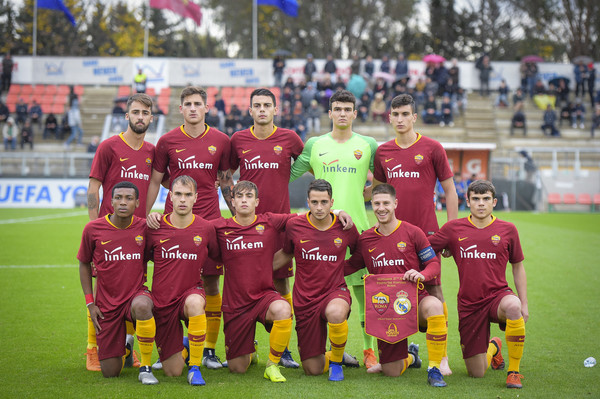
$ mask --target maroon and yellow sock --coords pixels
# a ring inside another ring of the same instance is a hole
[[[193,316],[189,318],[188,326],[189,352],[190,357],[189,360],[189,366],[200,366],[202,361],[204,343],[206,337],[207,321],[205,313],[197,316]]]
[[[87,335],[88,333],[87,342],[87,349],[90,349],[97,348],[96,332],[94,326],[90,313],[88,308],[87,313]]]
[[[206,320],[206,337],[204,347],[211,349],[215,349],[221,322],[221,315],[222,297],[220,293],[216,295],[206,295],[206,304],[205,308]]]
[[[331,355],[330,360],[334,362],[338,363],[342,362],[348,335],[348,327],[347,320],[342,321],[344,322],[338,324],[328,323],[329,329],[329,337],[331,344]]]
[[[415,359],[413,355],[409,353],[407,359],[406,357],[403,361],[403,367],[401,371],[400,375],[402,375],[414,361]]]
[[[293,305],[292,294],[293,293],[289,292],[286,294],[281,296],[290,304],[290,305],[292,313],[293,316]]]
[[[269,341],[270,347],[269,358],[269,362],[267,362],[267,366],[274,364],[278,364],[282,355],[290,340],[292,327],[292,320],[291,319],[279,320],[274,320],[270,334]]]
[[[520,367],[520,362],[523,355],[525,336],[525,323],[522,317],[520,319],[514,320],[507,319],[506,324],[505,336],[508,350],[509,362],[507,372],[515,371],[518,372]]]
[[[443,307],[443,312],[446,324],[446,332],[448,329],[448,310],[446,302],[445,301],[442,303]],[[447,344],[446,346],[443,357],[448,357],[447,352]]]
[[[128,335],[135,335],[136,331],[134,326],[133,323],[127,320],[126,321],[126,330]]]
[[[426,343],[428,351],[429,367],[435,367],[440,368],[440,364],[446,350],[447,332],[446,320],[443,315],[437,315],[435,316],[430,316],[427,320]]]
[[[153,347],[156,331],[156,326],[154,317],[147,320],[137,320],[137,338],[141,356],[140,363],[141,367],[151,365],[151,359]]]
[[[493,358],[497,353],[497,352],[501,349],[496,346],[496,344],[491,341],[490,341],[488,345],[488,348],[486,354],[487,365],[486,369],[489,368]]]

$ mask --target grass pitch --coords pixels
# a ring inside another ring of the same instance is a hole
[[[258,366],[252,366],[246,375],[231,375],[226,369],[215,371],[202,369],[207,385],[203,387],[188,387],[185,377],[169,378],[156,371],[160,384],[156,386],[143,386],[137,382],[137,369],[125,369],[119,379],[104,379],[100,374],[85,370],[86,321],[84,301],[79,281],[76,256],[83,227],[88,220],[85,210],[0,209],[0,398],[43,397],[78,398],[201,397],[212,398],[303,397],[380,398],[384,397],[503,398],[600,398],[600,366],[584,369],[583,360],[589,356],[599,359],[600,311],[598,260],[600,253],[600,214],[569,214],[497,213],[498,218],[514,222],[519,230],[525,256],[530,314],[524,356],[520,369],[525,377],[523,390],[506,390],[504,372],[489,370],[484,379],[473,379],[467,376],[460,352],[456,313],[457,273],[453,259],[443,259],[443,287],[449,310],[448,352],[454,375],[445,378],[449,387],[441,389],[430,388],[426,382],[426,369],[410,370],[398,379],[366,374],[365,369],[345,369],[346,381],[339,383],[329,383],[326,376],[307,377],[299,370],[282,370],[289,382],[275,385],[262,378],[268,347],[268,336],[260,324],[257,328],[260,360]],[[347,351],[362,358],[362,339],[358,330],[357,309],[353,307]],[[415,334],[410,340],[420,344],[425,366],[427,357],[424,334]],[[294,357],[298,360],[295,331],[290,344]],[[223,338],[221,333],[216,353],[224,358]],[[496,326],[492,326],[492,334],[505,338]],[[507,270],[508,282],[513,286],[510,265]],[[505,345],[502,353],[508,358]]]

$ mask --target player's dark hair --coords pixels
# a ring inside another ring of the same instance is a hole
[[[387,183],[382,183],[373,188],[372,192],[372,196],[376,195],[377,194],[388,194],[392,196],[394,198],[396,198],[396,192],[395,188],[391,185]]]
[[[331,184],[327,181],[323,179],[316,179],[310,183],[308,187],[307,196],[310,196],[310,192],[312,191],[327,192],[330,198],[332,197],[332,188]]]
[[[490,181],[484,180],[475,180],[468,186],[467,193],[467,198],[470,199],[470,193],[480,194],[484,194],[488,192],[491,192],[493,198],[496,198],[496,191],[494,185]]]
[[[114,197],[115,191],[118,189],[123,188],[127,188],[134,189],[135,193],[135,199],[139,199],[139,190],[137,186],[133,183],[128,181],[123,181],[114,185],[112,190],[111,197]]]
[[[356,104],[356,99],[354,95],[349,91],[345,90],[338,90],[330,97],[329,104],[329,111],[330,109],[331,111],[333,102],[352,103],[353,105],[353,109],[355,108]]]
[[[136,93],[128,98],[127,105],[126,109],[127,108],[126,112],[129,113],[129,110],[133,102],[138,102],[146,106],[147,106],[151,111],[153,103],[152,98],[148,95],[144,93]]]
[[[250,107],[252,107],[252,101],[253,97],[258,96],[267,96],[271,98],[273,102],[273,106],[275,107],[276,105],[276,98],[274,94],[269,89],[263,88],[258,88],[253,91],[250,96]]]
[[[195,180],[191,177],[187,175],[181,175],[172,181],[171,186],[171,192],[176,183],[183,184],[181,185],[188,186],[192,186],[194,194],[197,190],[197,184]]]
[[[416,105],[414,100],[412,96],[408,94],[402,94],[393,98],[391,104],[391,109],[398,108],[399,108],[406,105],[410,105],[413,115],[416,111]]]
[[[196,86],[188,86],[182,90],[180,97],[180,103],[183,104],[185,98],[192,95],[196,94],[200,95],[206,106],[207,102],[207,93],[203,88]]]
[[[253,183],[254,182],[241,180],[237,182],[234,186],[232,190],[232,197],[235,197],[237,193],[245,192],[250,191],[254,191],[256,199],[257,197],[258,199],[258,187]]]

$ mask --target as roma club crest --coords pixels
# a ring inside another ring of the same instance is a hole
[[[143,236],[139,235],[135,237],[136,244],[139,246],[142,246],[144,244],[144,240]]]
[[[372,305],[375,310],[376,311],[380,314],[381,314],[385,313],[389,306],[390,299],[389,296],[380,291],[379,292],[371,297],[372,301]]]
[[[491,237],[491,242],[492,240],[493,245],[498,246],[501,240],[501,237],[499,235],[495,235]]]
[[[407,244],[404,242],[402,241],[397,243],[397,249],[402,252],[404,252],[406,249]]]
[[[146,158],[145,162],[149,168],[150,167],[152,166],[152,159],[148,158]]]
[[[360,160],[361,159],[363,154],[362,151],[359,150],[355,150],[354,153],[355,158],[358,160]]]
[[[421,164],[424,158],[421,154],[416,154],[414,158],[415,162],[417,165]]]
[[[276,155],[280,155],[282,151],[282,147],[278,145],[276,145],[273,149]]]
[[[211,145],[211,146],[208,147],[208,150],[211,155],[214,155],[215,154],[217,150],[216,146]]]
[[[342,244],[342,239],[338,237],[339,238],[334,239],[334,245],[337,247],[335,248],[340,248]]]
[[[202,243],[202,237],[198,236],[194,236],[193,239],[195,245],[198,246]]]
[[[256,231],[260,234],[262,235],[263,234],[265,229],[264,225],[260,224],[256,226]]]

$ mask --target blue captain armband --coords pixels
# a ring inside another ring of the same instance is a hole
[[[418,255],[422,263],[424,263],[436,257],[436,256],[435,252],[431,246],[429,246],[425,248],[418,252]]]

